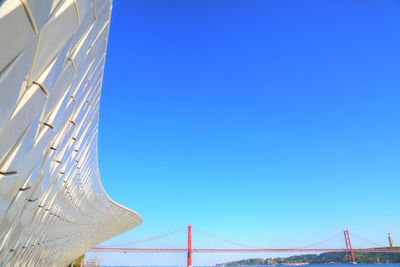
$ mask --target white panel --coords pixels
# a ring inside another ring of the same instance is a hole
[[[37,30],[40,30],[46,22],[47,21],[51,11],[52,11],[53,6],[59,1],[49,0],[39,0],[41,1],[33,0],[21,0],[25,7],[32,16],[33,23],[34,23]]]
[[[79,23],[74,2],[73,0],[66,0],[59,5],[53,13],[47,22],[40,31],[37,44],[37,53],[33,64],[29,82],[35,80],[45,69],[51,62],[56,55],[64,46],[70,38],[71,38]]]
[[[28,44],[34,40],[34,32],[31,24],[20,1],[16,0],[10,0],[0,4],[0,45],[1,49],[0,58],[0,71],[12,61]],[[25,62],[30,66],[31,62]]]
[[[0,132],[4,125],[9,119],[14,109],[21,91],[21,89],[25,89],[29,71],[30,65],[32,61],[35,46],[32,44],[23,50],[24,51],[15,58],[0,74]]]

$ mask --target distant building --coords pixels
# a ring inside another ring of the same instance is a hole
[[[395,245],[393,239],[390,234],[389,232],[388,234],[388,238],[390,247],[395,247]]]

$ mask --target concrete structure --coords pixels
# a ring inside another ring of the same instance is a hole
[[[390,247],[395,247],[395,246],[392,236],[391,237],[390,233],[388,233],[388,239]]]
[[[106,47],[110,23],[111,0],[1,0],[0,5],[0,266],[66,266],[94,245],[139,225],[142,219],[138,214],[115,203],[106,195],[100,182],[97,159],[97,145],[99,106]]]

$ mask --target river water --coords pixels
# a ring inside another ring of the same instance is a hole
[[[400,263],[383,263],[381,264],[359,264],[355,265],[351,264],[324,264],[318,265],[320,264],[308,265],[297,265],[299,266],[293,265],[279,265],[279,266],[300,267],[351,267],[400,267]],[[132,266],[135,267],[185,267],[183,266]],[[249,266],[245,266],[243,265],[239,267],[265,267],[265,265],[263,266],[254,266],[256,265]],[[211,266],[192,266],[195,267],[213,267]],[[131,267],[129,266],[112,266],[115,267]],[[105,267],[112,267],[110,266],[102,266]],[[229,266],[224,266],[227,267],[231,267]],[[234,266],[232,267],[236,267],[238,266]]]
[[[367,263],[369,264],[355,264],[357,265],[351,264],[323,264],[303,265],[280,265],[278,266],[289,267],[351,267],[376,267],[400,267],[400,263],[384,263],[377,265],[379,264],[373,263],[375,264],[371,264]],[[257,266],[251,265],[253,266],[239,266],[242,267],[266,267],[264,266]],[[228,267],[230,266],[226,266],[224,267]],[[236,267],[238,266],[233,266]]]

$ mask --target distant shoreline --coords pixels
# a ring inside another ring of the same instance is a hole
[[[229,262],[215,265],[218,266],[299,266],[306,265],[329,264],[348,264],[349,262],[348,253],[342,252],[326,252],[328,253],[314,254],[309,254],[292,256],[288,257],[266,258],[255,258],[236,261]],[[400,253],[369,252],[355,252],[354,257],[356,262],[361,264],[366,263],[377,263],[378,258],[380,263],[400,263]]]

